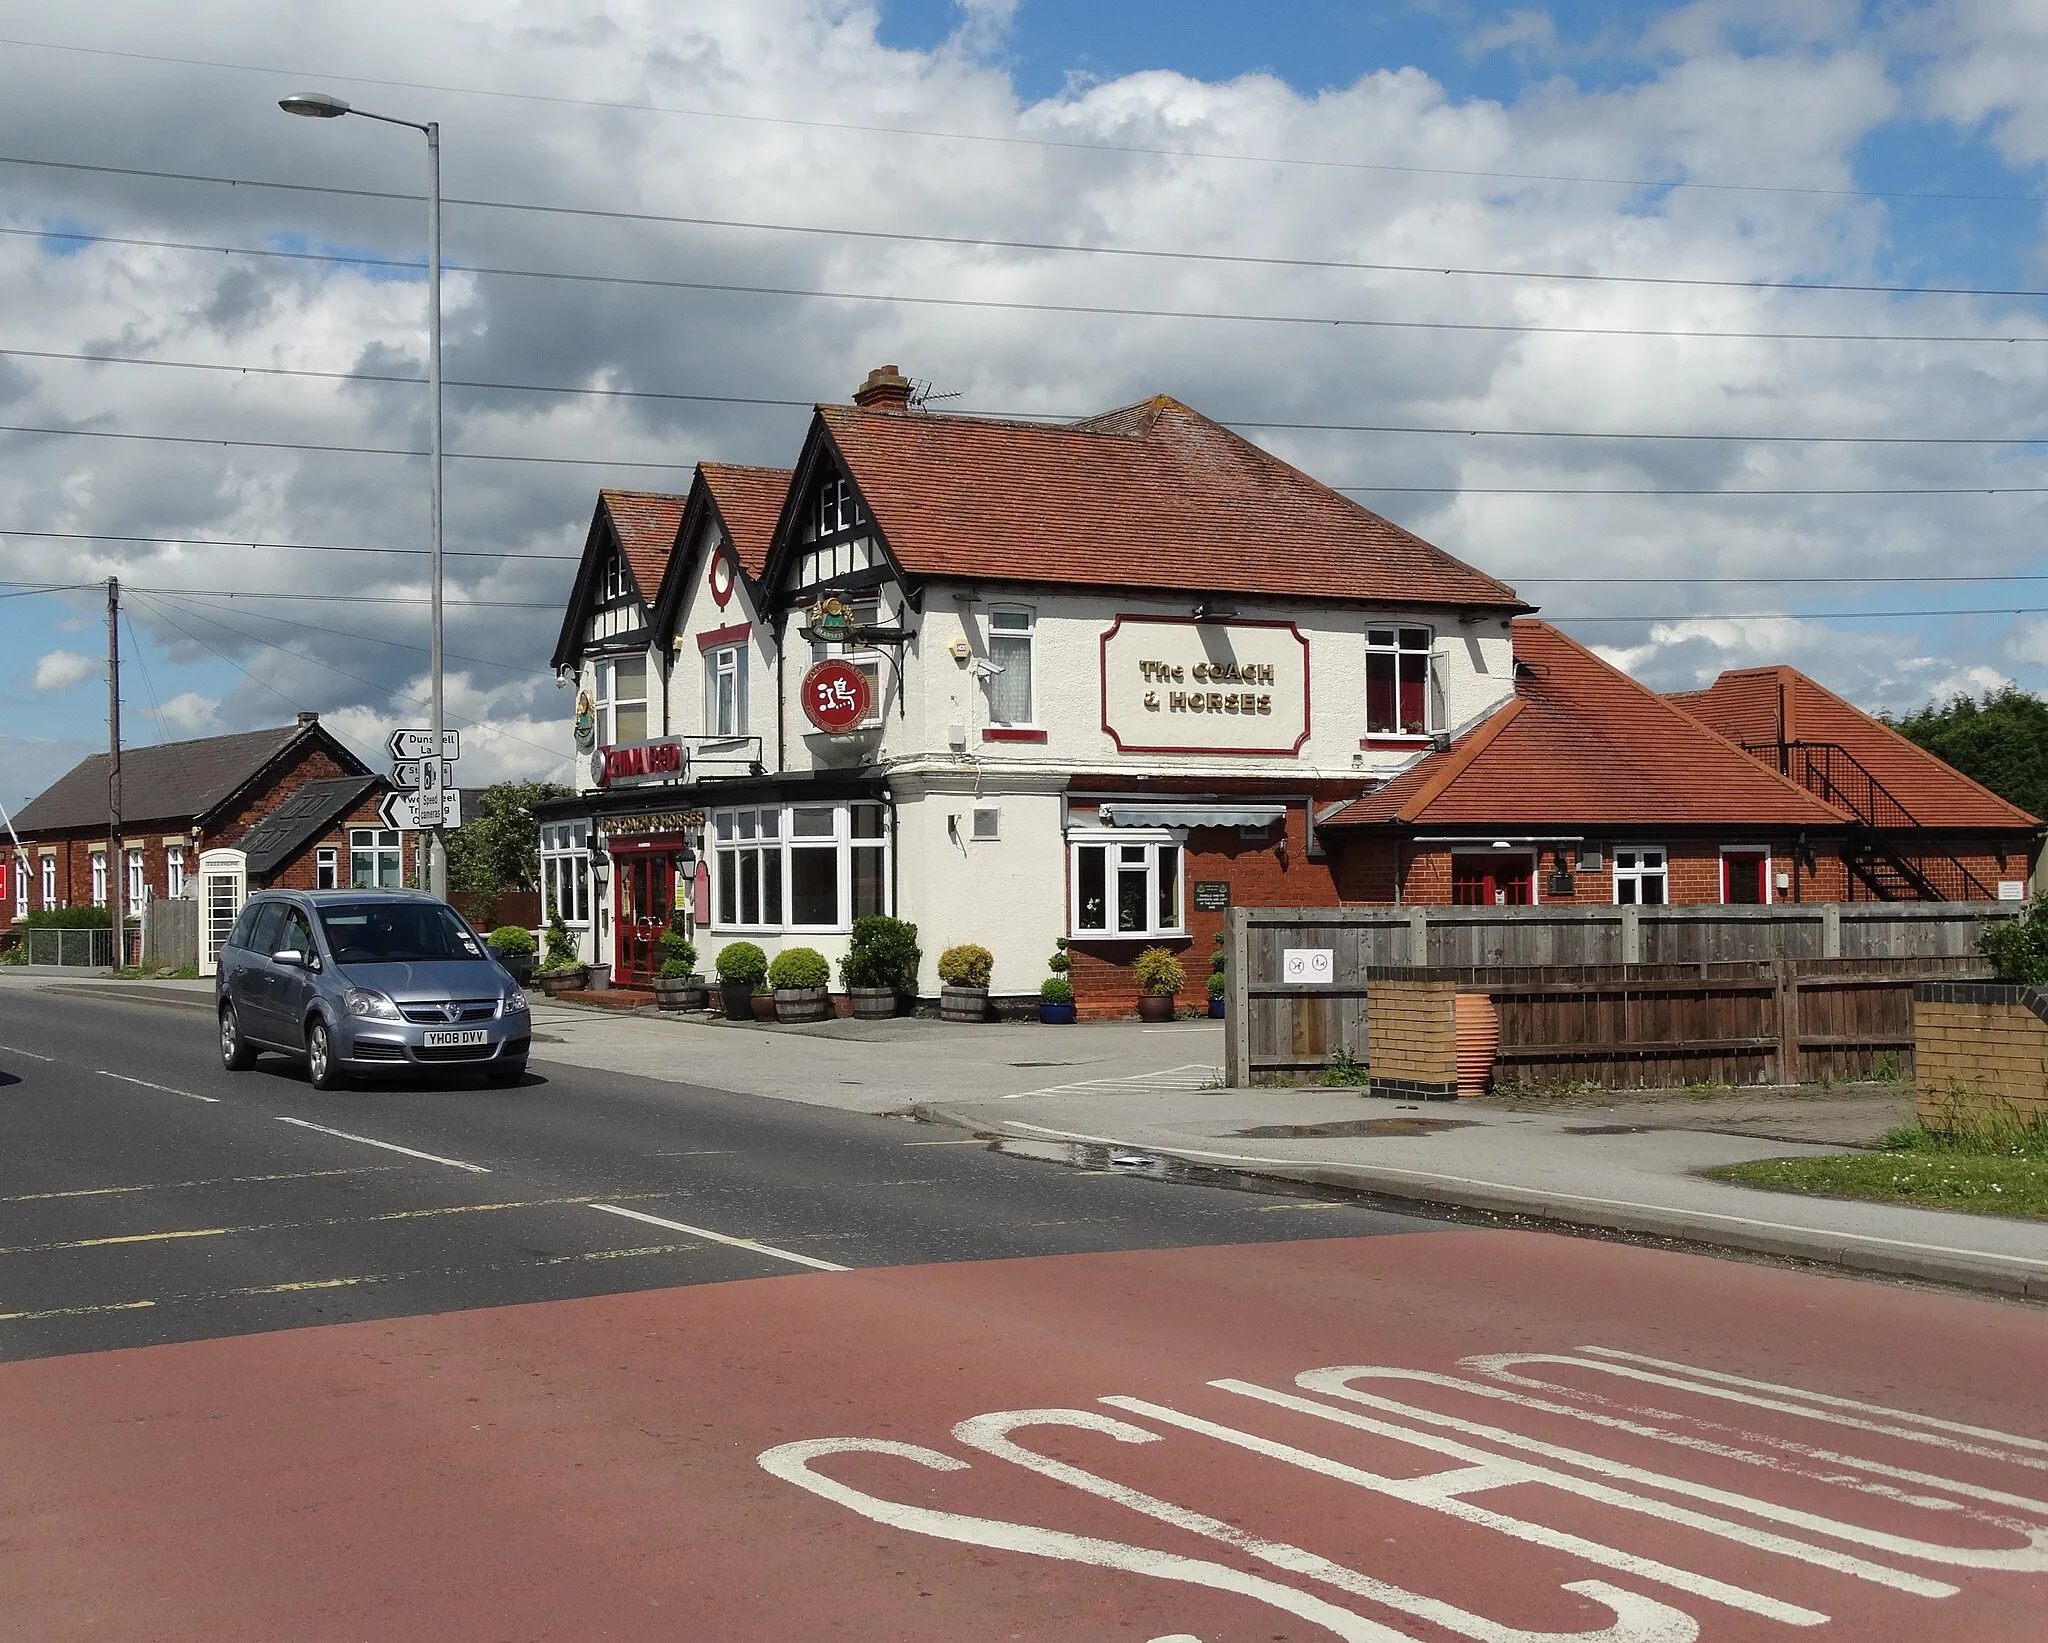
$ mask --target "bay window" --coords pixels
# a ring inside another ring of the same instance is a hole
[[[1132,828],[1070,835],[1071,932],[1074,937],[1142,938],[1185,934],[1182,888],[1182,846],[1169,835],[1136,833]]]
[[[746,672],[746,647],[742,645],[721,646],[705,652],[705,735],[722,737],[734,737],[746,734],[747,719]]]
[[[1618,846],[1614,852],[1614,900],[1620,905],[1662,905],[1668,902],[1668,857],[1664,847]]]
[[[1002,670],[987,679],[991,724],[1002,727],[1027,726],[1034,723],[1033,670],[1036,614],[1028,608],[996,607],[990,611],[989,660]]]
[[[884,807],[878,802],[852,802],[758,806],[720,810],[711,815],[714,929],[724,930],[843,932],[858,918],[888,913],[888,830]]]
[[[1366,680],[1368,734],[1422,735],[1430,731],[1430,672],[1433,635],[1427,628],[1369,628],[1367,635]]]
[[[599,746],[623,746],[645,741],[648,735],[647,689],[648,657],[642,653],[601,660],[595,664],[596,737]]]
[[[545,824],[540,828],[541,920],[544,926],[557,914],[571,927],[589,923],[589,866],[587,821]]]
[[[402,851],[402,834],[396,829],[358,828],[349,831],[350,859],[350,888],[401,888],[403,884]]]

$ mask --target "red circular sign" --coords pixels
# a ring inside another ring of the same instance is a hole
[[[832,734],[851,732],[870,716],[873,708],[872,688],[866,675],[847,661],[834,658],[814,664],[804,676],[799,690],[806,715],[819,730]]]

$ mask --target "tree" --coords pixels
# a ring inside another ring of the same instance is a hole
[[[479,793],[477,818],[451,831],[447,837],[450,888],[489,895],[504,890],[535,891],[539,882],[539,837],[533,806],[543,801],[571,796],[569,789],[553,782],[513,781],[497,783]]]
[[[1905,718],[1888,721],[1902,734],[2000,796],[2036,816],[2048,816],[2048,701],[2009,685],[1998,692],[1987,692],[1980,702],[1958,693],[1944,706],[1931,705]]]

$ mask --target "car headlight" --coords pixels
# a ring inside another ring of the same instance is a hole
[[[507,1015],[529,1011],[528,1002],[522,991],[515,990],[503,999],[503,1013]]]
[[[344,1005],[351,1016],[388,1021],[402,1020],[399,1010],[393,1002],[379,993],[359,988],[351,988],[345,996]]]

